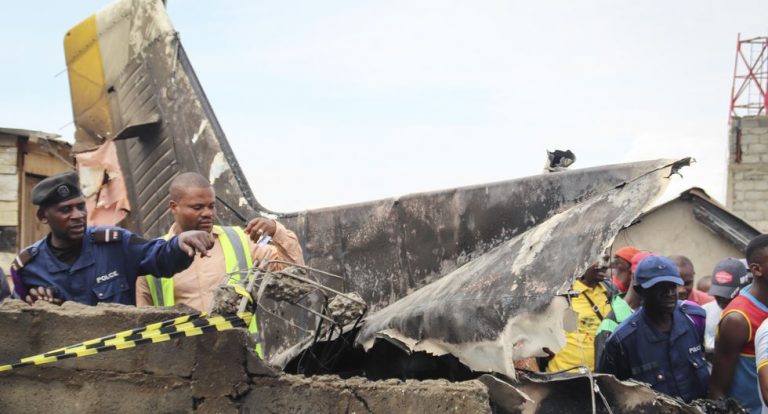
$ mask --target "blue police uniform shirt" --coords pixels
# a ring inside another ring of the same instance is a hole
[[[147,274],[164,275],[172,275],[184,270],[191,265],[193,259],[181,250],[178,245],[177,236],[169,240],[157,239],[146,241],[131,237],[132,233],[124,229],[113,227],[87,227],[80,255],[71,266],[55,257],[45,237],[26,249],[31,257],[18,271],[21,280],[25,288],[42,287],[55,289],[59,298],[89,305],[95,305],[100,302],[135,305],[135,283],[138,276]],[[106,240],[98,240],[95,236],[99,231],[102,236],[107,233]]]
[[[705,359],[702,343],[702,337],[688,317],[679,303],[673,314],[672,330],[666,333],[660,332],[653,327],[642,307],[620,325],[608,339],[597,367],[598,372],[612,374],[621,380],[632,379],[647,383],[655,390],[674,397],[678,397],[687,402],[706,396],[709,377],[709,371]],[[695,314],[698,309],[690,313]]]

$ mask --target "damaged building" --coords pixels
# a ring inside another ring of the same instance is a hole
[[[697,276],[710,275],[719,260],[729,257],[740,258],[744,257],[748,242],[761,233],[756,228],[721,205],[700,188],[691,188],[681,193],[678,197],[657,206],[643,213],[629,226],[620,231],[611,249],[615,251],[624,246],[634,246],[641,249],[667,255],[682,255],[688,257],[694,264]]]

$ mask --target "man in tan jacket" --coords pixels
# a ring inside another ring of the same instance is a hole
[[[228,280],[228,273],[246,270],[265,259],[286,261],[300,264],[304,263],[301,247],[295,234],[274,220],[261,217],[253,219],[244,227],[214,225],[215,209],[215,191],[206,178],[196,173],[184,173],[173,179],[170,188],[170,209],[176,220],[165,237],[170,237],[184,231],[193,230],[203,230],[213,233],[215,244],[206,257],[196,257],[189,268],[170,279],[161,278],[157,275],[149,275],[138,279],[136,287],[136,301],[138,306],[172,306],[176,304],[184,304],[202,312],[207,312],[211,307],[215,288]],[[258,341],[258,325],[254,322],[249,329]],[[257,245],[256,241],[265,236],[271,236],[270,243]],[[283,268],[287,265],[275,264],[270,270]],[[245,276],[243,272],[232,276],[237,280]],[[256,350],[261,355],[260,343]]]

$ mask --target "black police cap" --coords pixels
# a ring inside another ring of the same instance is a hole
[[[82,195],[79,185],[79,181],[77,173],[73,172],[66,172],[46,178],[36,185],[32,190],[32,203],[39,206],[54,204],[75,198]]]

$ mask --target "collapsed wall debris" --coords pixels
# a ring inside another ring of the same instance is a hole
[[[42,412],[119,413],[182,412],[216,413],[237,412],[249,413],[386,412],[422,413],[437,409],[446,412],[491,412],[487,388],[477,381],[450,383],[446,381],[414,382],[393,381],[378,383],[359,379],[343,380],[336,377],[320,377],[309,379],[284,374],[266,365],[251,352],[251,339],[243,329],[181,339],[86,357],[59,361],[49,365],[25,367],[0,374],[0,413]],[[33,306],[11,300],[0,304],[0,326],[4,340],[0,342],[0,356],[13,359],[44,352],[66,345],[187,314],[183,306],[170,309],[136,308],[119,305],[86,306],[68,302],[60,307],[41,302]]]
[[[703,411],[658,394],[647,387],[631,381],[618,381],[611,376],[579,373],[548,376],[526,373],[513,380],[500,375],[481,375],[476,379],[462,382],[401,380],[370,381],[363,378],[342,379],[334,376],[305,377],[284,374],[262,362],[250,351],[252,343],[246,331],[238,330],[181,339],[9,371],[0,373],[0,412],[12,414],[37,411],[92,413],[112,412],[129,413],[164,412],[224,413],[315,413],[319,412],[376,413],[396,412],[422,414],[427,412],[470,413],[559,413],[608,412],[606,405],[615,413],[699,413]],[[173,308],[136,308],[120,305],[100,305],[95,307],[66,303],[60,307],[43,302],[32,306],[11,300],[0,304],[0,328],[4,333],[4,340],[0,342],[0,355],[6,358],[17,358],[58,348],[62,346],[187,314],[191,309],[180,306]],[[601,392],[594,399],[589,397],[596,386]]]

